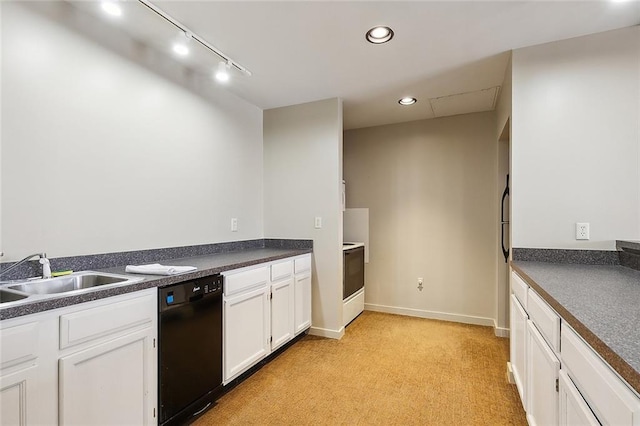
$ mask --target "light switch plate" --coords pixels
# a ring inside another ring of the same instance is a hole
[[[238,219],[236,218],[231,218],[231,231],[233,232],[237,232],[238,230]]]

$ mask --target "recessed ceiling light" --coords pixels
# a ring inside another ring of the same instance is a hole
[[[417,101],[417,99],[412,97],[405,97],[401,99],[397,102],[401,105],[406,106],[415,104]]]
[[[370,29],[366,34],[366,39],[371,43],[376,44],[380,44],[385,43],[389,41],[393,38],[394,34],[393,30],[391,28],[384,26],[378,26]]]
[[[104,12],[112,16],[121,16],[122,14],[122,10],[120,6],[114,2],[110,1],[104,1],[101,3],[101,7]]]
[[[173,47],[173,51],[177,54],[182,56],[186,56],[189,52],[189,50],[186,45],[180,44],[174,44]]]

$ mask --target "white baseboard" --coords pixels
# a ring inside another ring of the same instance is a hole
[[[409,308],[404,308],[382,305],[365,303],[365,310],[417,317],[430,319],[434,319],[461,323],[494,327],[494,318],[489,318],[479,317],[433,311],[422,310]]]
[[[498,337],[505,338],[509,338],[510,336],[510,330],[511,329],[507,328],[498,327],[494,325],[494,331],[496,336]]]
[[[508,383],[513,384],[515,384],[515,381],[513,373],[512,366],[510,362],[507,362],[507,373],[506,371],[507,379]]]
[[[338,330],[327,329],[323,328],[315,327],[311,326],[308,334],[316,336],[330,338],[339,340],[344,336],[345,332],[345,327],[343,326]]]

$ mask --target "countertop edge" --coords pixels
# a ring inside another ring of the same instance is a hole
[[[237,269],[287,258],[312,253],[313,249],[281,249],[281,253],[256,258],[249,260],[198,270],[183,274],[168,276],[146,275],[134,275],[145,278],[135,283],[118,287],[105,288],[88,291],[71,295],[48,298],[7,307],[0,307],[0,321],[6,320],[88,302],[156,287],[161,287]],[[126,275],[133,275],[124,273],[124,267],[96,269],[97,272],[108,272]],[[191,258],[181,258],[181,262]],[[163,261],[164,264],[172,261]],[[243,252],[235,252],[238,254]]]
[[[640,374],[621,357],[607,345],[595,334],[583,324],[561,304],[550,295],[534,280],[521,269],[518,265],[511,261],[511,266],[527,283],[531,287],[559,314],[561,318],[567,322],[595,351],[602,359],[610,365],[612,369],[634,389],[636,393],[640,394]]]

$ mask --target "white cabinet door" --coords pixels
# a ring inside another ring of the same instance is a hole
[[[557,389],[560,363],[552,350],[531,321],[527,321],[528,346],[526,382],[527,386],[527,402],[526,407],[528,424],[532,426],[549,426],[558,425],[558,403],[559,399]]]
[[[156,423],[154,416],[156,382],[153,378],[157,375],[153,341],[155,334],[153,329],[149,328],[120,337],[61,358],[59,362],[59,385],[60,389],[59,414],[60,425],[117,425],[151,425]]]
[[[0,425],[21,425],[36,424],[42,421],[38,419],[38,403],[37,396],[38,382],[37,365],[34,364],[28,367],[0,377]]]
[[[56,360],[57,338],[57,316],[39,313],[17,318],[0,321],[0,425],[36,425],[55,424],[57,420],[57,387]]]
[[[526,325],[528,317],[527,314],[514,294],[511,295],[510,318],[510,359],[515,383],[524,409],[527,410],[526,403],[526,388],[525,377],[527,341],[526,337],[527,329]]]
[[[270,353],[270,310],[269,287],[263,287],[229,298],[225,297],[224,302],[223,320],[224,324],[224,385],[257,362]]]
[[[271,349],[272,351],[286,343],[294,337],[294,292],[293,279],[289,278],[271,285]]]
[[[579,392],[567,374],[564,370],[560,370],[559,375],[559,426],[581,426],[585,425],[592,426],[598,426],[600,424]]]
[[[295,295],[295,315],[294,313],[295,331],[296,335],[311,327],[311,272],[301,274],[296,274],[294,279]]]

